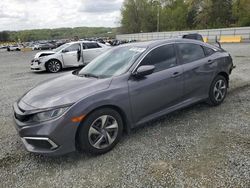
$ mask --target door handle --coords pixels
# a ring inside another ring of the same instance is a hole
[[[207,64],[210,65],[214,63],[214,60],[208,60]]]
[[[179,72],[174,72],[171,77],[174,78],[175,78],[181,75],[183,73]]]

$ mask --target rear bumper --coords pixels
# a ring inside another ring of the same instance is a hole
[[[35,124],[29,124],[19,121],[14,115],[15,127],[27,151],[34,153],[50,156],[54,156],[61,155],[72,152],[76,150],[75,145],[75,137],[78,126],[78,124],[71,122],[65,120],[64,116],[53,120],[48,121]],[[16,102],[13,106],[15,113],[20,113]]]

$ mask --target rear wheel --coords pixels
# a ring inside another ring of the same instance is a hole
[[[122,119],[119,113],[116,111],[112,109],[108,108],[104,108],[95,111],[88,116],[80,126],[81,126],[78,131],[77,136],[77,140],[78,148],[82,151],[83,151],[94,154],[102,154],[107,152],[111,150],[117,144],[121,137],[123,128],[123,124]]]
[[[226,97],[227,93],[228,83],[225,77],[218,75],[213,81],[210,87],[209,96],[208,100],[209,104],[213,105],[214,106],[220,105],[224,100]]]
[[[48,72],[55,73],[59,72],[62,68],[61,63],[57,60],[50,60],[50,61],[46,63],[46,69]]]

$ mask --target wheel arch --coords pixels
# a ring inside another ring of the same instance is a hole
[[[45,63],[45,66],[47,66],[47,62],[48,63],[53,60],[58,61],[61,65],[62,66],[63,66],[62,61],[56,58],[50,58],[52,59],[48,59]]]
[[[123,125],[123,130],[124,128],[123,132],[128,133],[130,133],[131,128],[126,114],[125,113],[121,108],[115,105],[101,105],[103,106],[99,106],[93,109],[89,112],[87,113],[86,117],[95,111],[101,109],[105,108],[109,108],[114,110],[117,111],[120,115],[122,119]],[[80,131],[80,126],[79,125],[75,133],[75,147],[78,148],[78,140],[77,140],[79,129]],[[80,124],[81,125],[84,121],[85,117]]]
[[[221,71],[223,72],[220,72],[216,75],[218,76],[219,75],[225,77],[227,82],[227,85],[229,85],[229,77],[228,73]]]
[[[50,61],[54,60],[59,62],[61,66],[61,69],[65,67],[64,66],[61,60],[60,60],[56,58],[50,58],[52,59],[48,59],[44,64],[44,65],[47,71],[47,66]]]
[[[118,112],[120,115],[122,119],[123,123],[124,129],[123,131],[127,133],[129,133],[131,128],[130,127],[130,126],[127,115],[126,114],[121,108],[115,105],[101,105],[103,106],[99,106],[93,109],[87,113],[86,117],[95,111],[101,109],[105,108],[109,108],[114,110]],[[80,126],[79,126],[76,132],[76,136],[79,129]],[[83,121],[79,124],[82,124],[84,120],[81,120]]]

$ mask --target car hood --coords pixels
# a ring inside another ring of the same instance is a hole
[[[86,97],[92,94],[97,92],[108,88],[112,79],[111,78],[105,79],[101,79],[81,77],[71,74],[67,74],[67,75],[56,78],[50,81],[44,82],[32,89],[23,96],[18,105],[21,109],[26,110],[32,110],[50,108],[57,106],[60,106],[74,103],[81,99]]]
[[[56,53],[53,51],[42,51],[44,52],[39,52],[35,55],[34,59],[38,59],[41,55],[44,56],[46,56],[51,55]]]

